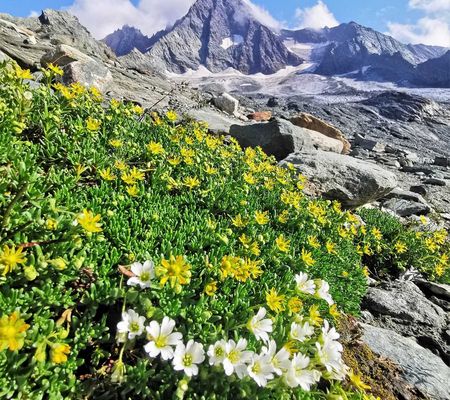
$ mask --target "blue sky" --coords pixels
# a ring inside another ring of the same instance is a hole
[[[430,44],[450,45],[450,0],[287,0],[252,0],[253,3],[268,11],[273,17],[284,25],[295,27],[305,26],[311,24],[315,27],[325,21],[329,24],[354,21],[383,32],[388,32],[405,42],[426,42]],[[31,0],[0,0],[0,11],[19,16],[28,16],[33,11],[37,12],[45,8],[70,8],[79,18],[96,36],[100,37],[126,23],[137,26],[149,34],[164,27],[183,15],[194,0]]]

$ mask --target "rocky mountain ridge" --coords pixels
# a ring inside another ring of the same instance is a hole
[[[295,66],[302,64],[302,54],[296,51],[295,46],[322,45],[323,49],[314,61],[318,64],[307,71],[326,76],[349,74],[360,80],[389,81],[407,85],[412,84],[448,87],[450,85],[445,74],[446,62],[445,53],[448,49],[437,46],[415,45],[406,45],[389,36],[353,22],[344,23],[334,28],[290,30],[286,29],[276,32],[258,21],[243,0],[197,0],[184,18],[176,22],[173,27],[157,33],[150,39],[128,26],[118,30],[104,39],[119,56],[127,55],[134,47],[144,53],[145,57],[140,64],[142,69],[154,68],[179,74],[204,67],[212,72],[220,72],[232,68],[245,74],[272,74],[290,65]],[[440,61],[430,62],[443,57]]]

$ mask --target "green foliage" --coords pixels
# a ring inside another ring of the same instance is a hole
[[[58,70],[44,71],[45,81],[33,89],[23,80],[31,76],[14,64],[2,64],[0,72],[0,397],[41,399],[86,398],[104,399],[123,398],[161,399],[174,398],[208,399],[243,398],[280,399],[366,398],[363,388],[328,371],[318,353],[316,343],[323,345],[322,319],[333,321],[339,311],[356,314],[367,284],[361,256],[389,246],[367,230],[353,213],[342,212],[338,203],[309,199],[302,194],[303,179],[294,168],[281,168],[259,149],[242,150],[236,142],[209,135],[205,126],[197,123],[175,124],[176,116],[170,111],[166,116],[144,115],[142,108],[113,100],[105,106],[98,91],[75,84],[69,87],[51,83]],[[201,365],[199,374],[188,379],[160,357],[149,358],[142,347],[151,339],[142,334],[132,338],[117,334],[122,312],[132,309],[149,321],[161,322],[164,316],[172,318],[185,343],[191,338],[207,347],[219,340],[246,338],[249,351],[260,352],[262,345],[246,324],[264,306],[273,324],[272,338],[277,344],[309,356],[309,369],[319,371],[323,379],[309,391],[288,387],[283,379],[277,379],[260,389],[250,377],[225,376],[222,366]],[[145,289],[127,285],[132,262],[153,261],[156,275]],[[304,341],[295,341],[289,333],[292,323],[314,325],[313,333]],[[307,273],[316,289],[310,295],[299,289],[294,278],[301,273]],[[336,304],[330,307],[325,281]]]
[[[421,222],[413,224],[407,228],[396,218],[388,214],[375,209],[361,209],[358,213],[366,223],[367,232],[372,232],[375,228],[382,236],[382,240],[375,244],[367,240],[369,235],[362,240],[361,246],[368,245],[370,250],[365,253],[363,261],[373,273],[380,275],[386,274],[395,275],[409,268],[413,268],[421,272],[429,279],[445,283],[450,283],[450,270],[449,265],[450,244],[448,240],[448,233],[442,229],[431,232],[427,230],[427,219],[422,217]]]

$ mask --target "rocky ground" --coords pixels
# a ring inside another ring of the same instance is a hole
[[[46,11],[38,18],[19,19],[0,14],[0,60],[13,58],[23,67],[30,68],[38,79],[40,66],[50,62],[60,65],[65,71],[65,83],[76,81],[99,87],[108,96],[136,102],[152,110],[172,108],[183,114],[209,123],[211,131],[234,135],[244,145],[259,145],[282,162],[291,162],[310,179],[310,193],[341,200],[345,206],[352,208],[360,206],[382,207],[400,218],[413,219],[421,215],[429,216],[431,228],[450,225],[450,104],[430,100],[416,95],[394,92],[377,93],[352,102],[328,104],[299,96],[272,97],[265,95],[240,96],[220,95],[220,87],[205,93],[170,79],[159,73],[141,70],[140,53],[134,52],[125,59],[116,58],[105,45],[94,40],[75,18],[65,13]],[[403,379],[413,386],[413,390],[398,388],[398,399],[450,399],[450,319],[450,287],[420,280],[414,275],[410,281],[406,276],[394,282],[374,282],[365,299],[362,323],[362,338],[374,352],[393,360],[401,367]]]

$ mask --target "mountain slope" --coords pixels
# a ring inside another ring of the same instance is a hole
[[[142,34],[142,32],[136,28],[126,25],[105,37],[102,41],[110,47],[114,51],[117,56],[122,56],[130,53],[135,48],[143,53],[155,42],[148,37]]]
[[[186,16],[177,22],[172,29],[164,33],[147,53],[148,61],[154,66],[176,73],[183,73],[189,70],[197,70],[201,65],[213,72],[218,72],[228,68],[233,68],[247,74],[261,73],[268,74],[273,73],[289,65],[300,65],[302,60],[286,48],[281,37],[262,24],[253,16],[252,11],[244,0],[198,0],[191,8]]]
[[[329,45],[322,55],[314,72],[321,75],[358,74],[360,78],[375,80],[399,81],[412,79],[414,72],[414,66],[430,59],[440,57],[447,49],[437,46],[415,45],[406,45],[389,36],[353,22],[349,22],[333,28],[326,28],[319,30],[304,29],[295,31],[284,30],[282,33],[285,40],[294,40],[300,43],[325,43]]]
[[[415,83],[425,86],[435,87],[450,88],[450,50],[442,56],[438,58],[431,59],[423,63],[418,65],[416,70]]]

